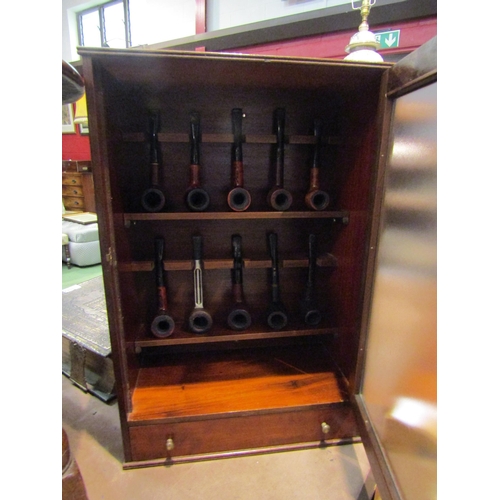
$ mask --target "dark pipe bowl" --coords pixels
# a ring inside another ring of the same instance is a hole
[[[330,202],[330,198],[328,194],[324,191],[320,190],[316,190],[308,193],[305,198],[305,203],[310,209],[318,211],[325,210],[328,206]]]
[[[173,334],[175,327],[175,323],[171,316],[165,314],[161,314],[156,316],[153,321],[151,325],[151,331],[153,335],[159,338],[164,338],[168,337]]]
[[[164,207],[165,203],[165,196],[163,192],[159,189],[155,188],[150,188],[145,190],[143,194],[141,199],[141,203],[144,209],[148,212],[158,212]]]
[[[314,326],[318,325],[321,321],[322,317],[321,312],[317,309],[312,308],[306,311],[304,315],[304,321],[307,325]]]
[[[288,317],[284,311],[276,308],[274,308],[268,313],[267,320],[267,324],[274,330],[280,330],[286,326],[288,322]]]
[[[231,190],[228,195],[227,200],[229,207],[234,211],[244,211],[248,209],[251,203],[251,196],[249,192],[243,188],[239,187]]]
[[[281,188],[277,188],[270,191],[268,198],[268,203],[274,210],[281,211],[285,211],[289,209],[292,204],[293,199],[291,193],[285,189]]]
[[[203,333],[207,331],[212,327],[213,321],[211,315],[206,311],[202,309],[197,309],[192,312],[189,317],[188,321],[190,330],[195,333]]]
[[[251,317],[249,313],[246,309],[240,308],[235,308],[229,313],[227,321],[228,325],[231,329],[241,331],[246,329],[250,327],[252,322]]]
[[[210,203],[210,198],[207,192],[200,188],[194,188],[187,192],[186,197],[186,203],[187,207],[191,210],[200,212],[206,210]]]

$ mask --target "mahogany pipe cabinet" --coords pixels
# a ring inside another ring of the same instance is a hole
[[[377,267],[377,249],[384,203],[385,177],[395,103],[399,97],[438,78],[432,66],[435,41],[413,65],[360,63],[332,60],[189,52],[80,48],[89,109],[89,125],[106,299],[119,405],[126,468],[350,442],[362,436],[370,456],[381,459],[375,477],[384,498],[398,498],[386,484],[392,476],[365,414],[360,410],[371,304]],[[236,107],[244,112],[241,148],[245,187],[251,195],[251,204],[246,211],[231,211],[226,198],[232,187],[233,137],[231,114]],[[232,237],[235,233],[241,236],[243,291],[253,322],[246,330],[236,331],[227,327],[227,315],[232,303]],[[203,212],[188,211],[184,199],[190,176],[190,112],[199,112],[201,131],[199,159],[200,186],[210,195],[210,206]],[[204,308],[212,315],[213,327],[206,333],[191,333],[187,319],[194,306],[192,236],[201,234]],[[155,237],[164,239],[163,269],[169,312],[175,323],[174,333],[161,339],[149,333],[158,306],[155,266]],[[276,179],[277,135],[273,117],[277,109],[285,109],[283,186],[293,195],[292,207],[285,211],[272,210],[266,198]],[[288,323],[281,329],[272,329],[265,320],[271,297],[271,259],[266,237],[273,232],[277,235],[280,294],[288,313]],[[158,115],[158,185],[167,200],[160,212],[145,212],[140,198],[151,182],[149,117],[153,112]],[[308,235],[316,235],[315,290],[321,321],[313,326],[304,323],[300,307],[308,277]],[[315,149],[314,121],[320,119],[323,127],[319,140],[319,186],[331,197],[328,208],[316,211],[305,205]]]

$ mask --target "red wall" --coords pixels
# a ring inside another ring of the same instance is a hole
[[[347,55],[345,48],[356,31],[347,31],[292,40],[232,49],[225,52],[238,52],[252,54],[273,55],[305,57],[337,58],[342,59]],[[370,30],[374,32],[381,31],[400,30],[400,43],[398,48],[379,51],[381,55],[393,53],[409,52],[414,50],[432,38],[437,35],[437,17],[394,23],[388,25],[370,25]]]
[[[75,125],[76,134],[62,134],[62,160],[91,160],[89,135],[80,135],[79,126]],[[73,103],[73,111],[75,106]]]

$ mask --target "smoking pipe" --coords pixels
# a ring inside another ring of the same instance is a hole
[[[312,166],[310,172],[310,183],[309,190],[305,197],[305,202],[308,207],[313,210],[320,211],[326,209],[329,204],[330,200],[329,194],[320,189],[319,180],[319,157],[321,142],[322,122],[318,119],[314,121],[314,133],[316,140],[314,147],[314,154]]]
[[[157,313],[151,324],[151,331],[156,337],[163,338],[170,336],[174,332],[175,324],[173,319],[168,312],[167,297],[167,293],[163,275],[163,264],[164,242],[163,238],[157,237],[155,240],[155,267],[157,290],[157,298],[158,306]]]
[[[210,313],[204,308],[203,301],[202,270],[202,238],[198,235],[192,236],[193,246],[194,267],[193,271],[194,285],[194,307],[188,319],[189,327],[194,333],[203,333],[209,330],[213,323]]]
[[[268,241],[272,264],[271,269],[271,302],[268,308],[266,319],[267,319],[267,323],[273,330],[279,330],[285,327],[288,322],[288,315],[280,297],[278,261],[277,242],[277,234],[273,232],[268,234]]]
[[[158,212],[165,206],[165,196],[159,185],[159,147],[158,140],[159,118],[158,114],[154,114],[149,117],[150,133],[150,187],[145,190],[142,195],[141,200],[142,207],[149,212]]]
[[[198,112],[193,111],[190,115],[190,179],[188,189],[185,196],[186,206],[192,211],[200,212],[206,210],[210,203],[210,198],[206,190],[201,188],[200,177],[200,159],[199,146],[201,134],[200,131],[200,116]]]
[[[308,276],[304,296],[301,302],[301,312],[304,322],[308,325],[314,326],[320,323],[322,316],[317,304],[315,293],[315,280],[316,258],[316,237],[314,234],[310,234],[308,238],[308,256],[309,260],[308,265]]]
[[[230,191],[227,197],[227,201],[230,208],[234,211],[244,211],[249,208],[251,201],[251,196],[248,190],[244,188],[244,181],[243,158],[242,144],[243,140],[242,127],[243,112],[241,108],[234,108],[232,111],[232,128],[233,134],[232,157],[232,177],[233,187]]]
[[[251,324],[251,317],[244,299],[242,273],[243,264],[242,259],[242,240],[241,235],[232,235],[233,264],[233,268],[231,271],[233,304],[228,315],[227,322],[230,328],[239,331],[247,329]]]
[[[275,184],[268,194],[267,199],[269,205],[274,209],[280,211],[284,211],[290,208],[293,200],[291,193],[283,187],[284,179],[284,154],[285,136],[284,132],[285,126],[285,108],[279,108],[275,110],[276,137],[277,141],[276,152],[276,165]]]

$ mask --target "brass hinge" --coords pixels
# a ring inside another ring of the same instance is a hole
[[[106,254],[106,261],[111,265],[113,264],[113,260],[111,247],[108,247],[108,252]]]

